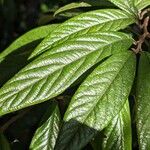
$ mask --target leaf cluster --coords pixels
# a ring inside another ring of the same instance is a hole
[[[150,61],[150,56],[149,45],[150,39],[149,26],[150,28],[149,13],[150,0],[109,0],[112,4],[116,5],[116,8],[103,9],[99,9],[80,14],[60,24],[55,24],[39,27],[26,33],[13,42],[10,46],[0,53],[0,67],[1,71],[0,78],[0,116],[3,118],[6,114],[14,112],[19,111],[26,107],[26,111],[31,106],[42,103],[46,101],[50,101],[39,125],[34,134],[30,144],[29,149],[34,150],[75,150],[84,149],[86,145],[90,145],[91,149],[98,150],[129,150],[133,149],[135,144],[141,150],[150,150]],[[72,3],[56,11],[55,15],[74,8],[83,7],[93,7],[89,4],[83,3]],[[2,149],[10,149],[9,143],[4,135],[4,131],[7,125],[1,128],[0,141]],[[76,89],[69,96],[69,101],[65,97],[65,92],[73,90],[71,89]],[[134,126],[136,126],[136,136],[134,137]]]

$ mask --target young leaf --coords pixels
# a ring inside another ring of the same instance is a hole
[[[104,58],[109,56],[114,53],[122,52],[129,48],[132,43],[132,38],[126,34],[117,32],[110,32],[102,33],[96,32],[98,33],[93,33],[80,36],[57,46],[50,51],[48,51],[29,64],[4,85],[0,90],[0,115],[2,115],[10,112],[15,111],[28,106],[39,103],[54,97],[58,95],[68,88],[71,84],[77,80],[81,75],[95,64],[102,60]]]
[[[77,3],[71,3],[64,6],[58,9],[54,14],[55,17],[57,14],[70,10],[71,9],[73,9],[83,7],[90,7],[91,5],[87,3],[83,2],[77,2],[79,3],[75,2]]]
[[[64,119],[67,123],[70,120],[75,120],[79,122],[97,130],[101,130],[107,126],[111,119],[112,121],[113,117],[115,117],[123,106],[125,102],[128,97],[133,82],[135,69],[135,58],[134,54],[130,52],[125,52],[127,53],[123,53],[115,54],[108,59],[94,70],[81,85],[73,97],[65,114]]]
[[[104,129],[119,112],[124,105],[130,91],[134,76],[135,62],[135,57],[133,53],[128,52],[126,53],[122,53],[112,56],[105,61],[99,66],[95,69],[93,73],[89,75],[85,81],[81,85],[75,94],[64,117],[65,124],[64,124],[61,132],[60,132],[58,140],[56,145],[56,149],[59,149],[60,146],[62,150],[68,149],[68,147],[74,150],[78,150],[84,147],[94,136],[98,130]]]
[[[150,6],[150,0],[135,0],[135,6],[139,9],[137,10],[141,10],[148,6]]]
[[[137,115],[136,117],[137,123],[137,128],[138,138],[140,150],[146,150],[150,149],[150,53],[146,52],[143,52],[141,55],[140,59],[138,75],[137,83],[136,96]]]
[[[85,13],[84,13],[73,18],[60,25],[57,29],[58,30],[54,30],[48,37],[43,40],[31,55],[30,58],[31,58],[40,54],[47,50],[48,50],[57,45],[64,42],[64,44],[67,40],[68,39],[74,38],[76,36],[92,32],[109,31],[116,31],[122,29],[135,22],[135,18],[131,15],[123,11],[115,9],[106,9],[104,10],[97,10]]]
[[[55,103],[51,106],[50,106],[37,130],[33,138],[30,146],[30,150],[53,150],[55,145],[60,128],[60,119],[61,121],[59,109],[56,103]]]
[[[101,1],[96,0],[90,1],[92,0],[83,0],[85,1],[89,4],[93,6],[97,6],[103,8],[114,8],[114,4],[113,4],[110,2],[106,0],[99,0]]]
[[[103,149],[104,150],[132,150],[132,144],[131,125],[130,112],[128,100],[127,100],[125,104],[119,113],[110,123],[106,128],[104,131],[104,135],[107,137],[103,139],[103,145],[102,143]]]
[[[0,54],[0,62],[9,54],[24,46],[25,46],[31,43],[44,38],[45,37],[59,25],[57,24],[52,24],[54,25],[49,25],[40,27],[33,29],[30,31],[26,33],[13,42],[11,45],[2,52]]]
[[[10,146],[5,136],[1,133],[0,136],[0,150],[10,150]]]
[[[107,0],[113,3],[117,6],[123,10],[132,14],[136,14],[137,13],[136,9],[134,5],[134,0]]]

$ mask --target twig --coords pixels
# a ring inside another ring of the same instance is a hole
[[[139,21],[139,26],[142,30],[143,28],[143,33],[139,38],[139,40],[134,42],[134,45],[138,46],[135,48],[137,49],[133,48],[132,49],[136,54],[140,52],[141,50],[142,52],[142,45],[144,42],[146,38],[150,38],[150,34],[148,30],[149,21],[150,19],[148,15],[144,20],[144,21],[142,25]],[[145,14],[149,11],[150,11],[150,9],[146,9],[146,10],[142,12],[139,16],[139,19],[142,20]]]

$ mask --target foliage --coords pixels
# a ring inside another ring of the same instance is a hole
[[[149,11],[150,0],[108,0],[110,1],[103,1],[103,7],[106,2],[106,7],[97,9],[92,3],[85,2],[69,4],[58,9],[54,14],[58,16],[67,11],[84,7],[88,12],[83,13],[79,10],[78,15],[58,24],[51,24],[34,29],[26,33],[13,42],[10,46],[0,53],[0,66],[2,73],[0,76],[0,112],[1,120],[5,122],[0,129],[1,131],[0,137],[1,149],[10,149],[9,142],[5,136],[5,132],[11,124],[21,118],[23,121],[27,113],[33,114],[30,121],[32,124],[32,117],[37,114],[36,120],[34,124],[38,125],[29,142],[28,149],[35,150],[73,150],[86,149],[86,146],[94,150],[112,150],[129,150],[133,149],[150,150],[150,113],[149,109],[150,105],[150,50],[150,37],[149,28],[150,22],[149,15]],[[5,119],[9,115],[11,115],[9,120]],[[113,7],[108,9],[107,4]],[[22,127],[23,122],[19,123]]]

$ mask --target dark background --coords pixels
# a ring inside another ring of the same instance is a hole
[[[60,7],[68,3],[72,2],[72,0],[0,0],[0,51],[1,51],[9,45],[15,39],[27,31],[35,27],[50,23],[60,22],[61,19],[61,21],[66,18],[63,17],[61,18],[55,17],[53,17],[53,13]]]

